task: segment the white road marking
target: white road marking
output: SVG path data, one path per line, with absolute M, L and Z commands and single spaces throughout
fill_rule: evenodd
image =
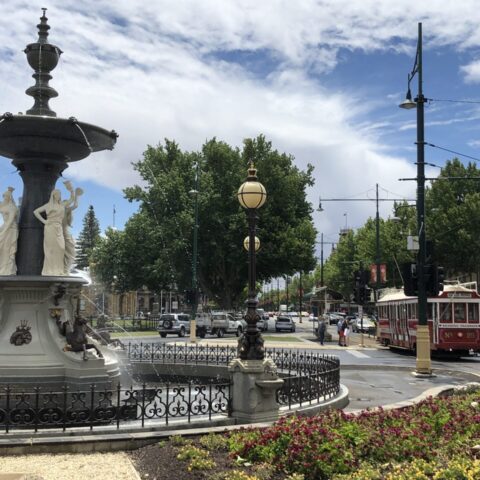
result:
M 347 350 L 346 352 L 358 358 L 370 358 L 369 356 L 359 351 L 355 350 Z

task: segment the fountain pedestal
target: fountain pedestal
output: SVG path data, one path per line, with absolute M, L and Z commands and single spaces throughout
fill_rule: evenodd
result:
M 82 353 L 65 351 L 67 345 L 66 338 L 60 332 L 55 316 L 63 321 L 73 319 L 83 280 L 75 277 L 56 277 L 19 276 L 15 277 L 0 277 L 0 383 L 21 387 L 40 385 L 44 388 L 60 389 L 64 385 L 77 388 L 86 387 L 93 383 L 97 386 L 109 386 L 120 374 L 117 362 L 113 359 L 97 357 L 95 353 L 89 350 L 85 361 Z M 59 284 L 65 292 L 61 298 L 56 298 Z
M 253 423 L 274 421 L 278 419 L 279 411 L 279 406 L 276 400 L 276 391 L 281 388 L 284 382 L 276 373 L 276 365 L 271 359 L 257 360 L 242 360 L 238 358 L 230 363 L 228 369 L 232 378 L 233 387 L 232 398 L 232 417 L 237 418 L 240 423 Z

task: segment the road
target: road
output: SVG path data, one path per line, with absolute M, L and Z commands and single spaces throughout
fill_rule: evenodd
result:
M 326 342 L 324 346 L 320 346 L 318 341 L 313 332 L 313 324 L 305 318 L 302 323 L 296 322 L 296 332 L 292 334 L 288 332 L 274 333 L 274 319 L 270 319 L 268 331 L 263 333 L 266 345 L 290 348 L 319 348 L 326 354 L 331 354 L 339 357 L 342 365 L 382 365 L 386 366 L 393 365 L 415 366 L 416 359 L 414 355 L 388 349 L 379 345 L 371 335 L 363 334 L 364 349 L 360 346 L 362 338 L 361 333 L 351 333 L 349 347 L 339 347 L 337 343 L 338 337 L 335 325 L 328 325 L 327 330 L 333 337 L 332 342 Z M 470 357 L 465 359 L 455 360 L 432 360 L 432 365 L 436 368 L 465 369 L 474 373 L 480 373 L 480 357 Z M 190 343 L 190 336 L 180 338 L 172 334 L 163 339 L 158 335 L 124 337 L 120 339 L 125 343 L 151 343 Z M 198 344 L 236 344 L 238 338 L 234 335 L 228 335 L 220 340 L 215 336 L 208 336 L 204 339 L 197 338 Z

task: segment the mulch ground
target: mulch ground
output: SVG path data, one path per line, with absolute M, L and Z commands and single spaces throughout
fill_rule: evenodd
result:
M 222 480 L 231 478 L 231 473 L 235 470 L 244 472 L 249 475 L 257 475 L 263 473 L 257 471 L 255 466 L 243 466 L 238 464 L 229 455 L 227 451 L 221 451 L 209 450 L 210 458 L 214 460 L 216 467 L 208 470 L 199 470 L 187 471 L 189 460 L 182 461 L 176 458 L 182 446 L 174 445 L 171 439 L 144 447 L 127 453 L 129 455 L 142 480 L 200 480 L 206 479 L 210 480 L 215 479 Z M 286 474 L 275 472 L 264 478 L 269 478 L 269 480 L 284 480 L 287 476 Z M 191 441 L 192 445 L 205 449 L 199 442 L 199 437 L 188 437 L 188 441 Z

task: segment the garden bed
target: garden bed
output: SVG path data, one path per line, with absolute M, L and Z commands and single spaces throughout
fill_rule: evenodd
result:
M 175 437 L 156 445 L 147 446 L 130 454 L 143 479 L 158 480 L 170 477 L 174 471 L 175 480 L 195 479 L 230 480 L 278 480 L 282 479 L 301 480 L 411 480 L 443 480 L 480 479 L 480 390 L 458 392 L 446 398 L 430 398 L 416 405 L 393 411 L 365 411 L 358 415 L 347 414 L 337 409 L 311 417 L 288 417 L 265 429 L 244 429 L 230 434 L 205 436 L 187 440 L 182 437 Z

